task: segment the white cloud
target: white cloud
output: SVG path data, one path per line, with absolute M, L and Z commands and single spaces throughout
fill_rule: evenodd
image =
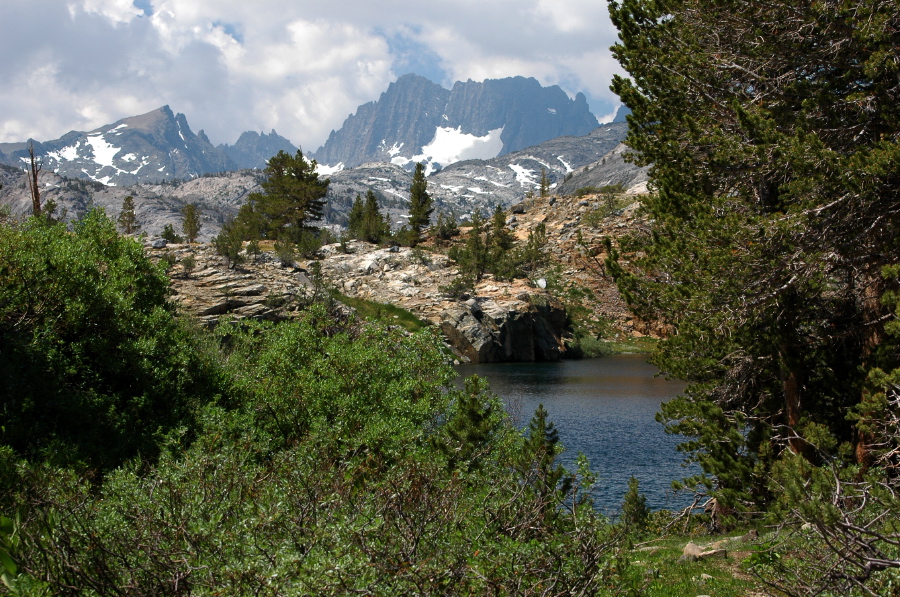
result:
M 406 0 L 348 0 L 338 3 L 305 3 L 277 0 L 42 0 L 40 12 L 21 2 L 3 2 L 0 7 L 0 78 L 8 83 L 0 89 L 0 141 L 56 138 L 71 129 L 87 130 L 167 104 L 186 115 L 194 131 L 203 128 L 214 142 L 234 142 L 242 130 L 276 130 L 307 150 L 315 150 L 359 104 L 374 100 L 411 64 L 446 73 L 445 86 L 456 80 L 493 78 L 518 75 L 536 78 L 544 84 L 559 84 L 571 95 L 584 90 L 602 111 L 613 111 L 616 100 L 608 90 L 610 76 L 619 70 L 607 51 L 616 38 L 602 2 L 593 0 L 448 0 L 438 3 L 413 3 Z
M 142 11 L 135 7 L 132 0 L 84 0 L 81 7 L 85 12 L 99 14 L 104 16 L 114 23 L 125 23 L 129 22 L 134 18 L 140 15 Z M 69 4 L 69 11 L 71 15 L 77 10 L 77 4 Z

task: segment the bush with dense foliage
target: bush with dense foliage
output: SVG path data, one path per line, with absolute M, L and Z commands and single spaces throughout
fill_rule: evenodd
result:
M 220 389 L 216 364 L 194 331 L 173 317 L 174 306 L 167 302 L 168 281 L 162 268 L 150 262 L 138 241 L 118 236 L 114 223 L 100 211 L 92 211 L 70 232 L 62 225 L 33 220 L 0 226 L 0 393 L 3 397 L 0 443 L 10 447 L 18 456 L 62 464 L 82 463 L 103 470 L 136 456 L 153 457 L 160 435 L 191 422 L 197 407 L 209 401 Z

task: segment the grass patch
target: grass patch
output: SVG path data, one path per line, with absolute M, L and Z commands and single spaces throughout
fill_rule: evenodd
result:
M 619 340 L 607 340 L 601 341 L 604 345 L 603 349 L 606 354 L 629 354 L 633 353 L 640 354 L 648 354 L 654 351 L 657 344 L 658 340 L 650 337 L 634 337 L 630 338 L 623 338 Z
M 418 318 L 409 311 L 397 306 L 343 295 L 336 292 L 333 298 L 355 309 L 358 315 L 365 320 L 378 322 L 389 325 L 398 325 L 409 332 L 416 332 L 428 326 L 426 322 Z
M 744 569 L 743 564 L 753 551 L 753 544 L 742 542 L 740 536 L 692 536 L 680 535 L 668 537 L 637 546 L 630 554 L 630 563 L 623 579 L 634 593 L 649 597 L 678 597 L 700 595 L 714 595 L 718 597 L 743 597 L 760 590 L 760 586 Z M 727 550 L 727 558 L 718 557 L 696 561 L 680 561 L 684 547 L 690 540 L 701 547 L 712 547 L 713 543 Z

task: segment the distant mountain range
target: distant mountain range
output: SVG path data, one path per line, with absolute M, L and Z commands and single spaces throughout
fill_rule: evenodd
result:
M 0 143 L 0 163 L 20 167 L 27 163 L 29 145 L 33 144 L 35 154 L 42 160 L 44 170 L 69 178 L 88 179 L 109 186 L 124 186 L 142 183 L 193 178 L 207 174 L 250 168 L 264 168 L 267 159 L 282 149 L 295 153 L 296 147 L 273 131 L 269 135 L 252 132 L 244 132 L 233 146 L 225 145 L 213 146 L 203 131 L 193 134 L 184 114 L 174 114 L 167 105 L 152 112 L 124 119 L 88 132 L 71 131 L 59 139 L 43 142 L 33 140 L 17 143 Z
M 547 175 L 553 192 L 573 193 L 583 187 L 621 184 L 626 188 L 640 188 L 647 181 L 646 170 L 623 160 L 627 149 L 621 142 L 627 132 L 627 124 L 615 123 L 601 126 L 583 137 L 561 137 L 521 151 L 488 160 L 470 160 L 456 163 L 428 177 L 428 189 L 436 203 L 436 210 L 463 218 L 477 210 L 487 213 L 497 204 L 506 207 L 518 202 L 529 192 L 538 192 L 542 168 Z M 67 219 L 77 218 L 93 207 L 102 207 L 113 217 L 117 217 L 125 196 L 132 195 L 142 230 L 151 235 L 158 235 L 166 223 L 178 230 L 181 222 L 180 209 L 189 202 L 199 205 L 204 219 L 199 239 L 208 241 L 217 233 L 226 219 L 235 215 L 249 193 L 260 191 L 261 171 L 245 169 L 234 172 L 210 174 L 187 180 L 119 186 L 107 186 L 91 180 L 64 178 L 48 170 L 41 174 L 42 197 L 55 200 Z M 331 174 L 323 225 L 345 226 L 353 199 L 371 189 L 375 192 L 382 210 L 388 214 L 395 228 L 405 223 L 412 174 L 400 165 L 382 162 L 371 162 Z M 15 216 L 28 216 L 31 206 L 26 176 L 21 168 L 0 165 L 0 205 L 8 205 Z
M 598 126 L 582 95 L 570 100 L 558 87 L 543 88 L 533 79 L 518 78 L 458 83 L 449 91 L 421 77 L 408 74 L 391 85 L 378 101 L 361 106 L 319 150 L 308 156 L 319 160 L 320 175 L 331 178 L 324 224 L 342 225 L 354 198 L 372 188 L 397 227 L 405 221 L 413 161 L 426 161 L 429 166 L 428 186 L 438 209 L 462 217 L 475 210 L 490 211 L 498 204 L 506 208 L 539 188 L 542 171 L 549 177 L 551 188 L 570 193 L 582 187 L 621 183 L 628 188 L 646 181 L 646 171 L 624 161 L 627 126 L 621 113 L 613 123 Z M 202 130 L 194 135 L 185 117 L 165 106 L 150 113 L 121 120 L 88 132 L 71 132 L 54 141 L 33 141 L 35 152 L 43 160 L 42 183 L 44 197 L 53 197 L 72 219 L 95 205 L 116 216 L 125 195 L 133 195 L 146 232 L 156 235 L 164 224 L 180 222 L 179 210 L 185 203 L 197 203 L 205 214 L 201 239 L 215 235 L 223 221 L 235 213 L 248 193 L 257 191 L 266 160 L 280 150 L 295 152 L 297 148 L 278 133 L 244 132 L 234 145 L 213 146 Z M 15 215 L 29 214 L 30 202 L 22 168 L 27 160 L 29 142 L 0 144 L 0 204 L 9 205 Z
M 318 161 L 324 174 L 370 162 L 388 162 L 412 169 L 414 162 L 426 162 L 429 173 L 460 161 L 503 156 L 558 137 L 586 135 L 599 126 L 596 118 L 589 110 L 583 93 L 571 99 L 557 86 L 543 87 L 533 78 L 516 77 L 496 80 L 457 82 L 450 91 L 422 77 L 410 73 L 393 82 L 377 101 L 364 104 L 316 151 L 306 153 Z M 203 131 L 193 133 L 184 114 L 175 114 L 167 105 L 152 112 L 124 119 L 88 132 L 72 131 L 55 140 L 0 143 L 0 163 L 21 167 L 26 160 L 30 143 L 46 168 L 64 177 L 89 179 L 112 187 L 177 179 L 187 179 L 211 173 L 265 167 L 267 159 L 281 150 L 293 153 L 298 149 L 287 139 L 272 131 L 268 134 L 245 131 L 234 145 L 213 146 Z

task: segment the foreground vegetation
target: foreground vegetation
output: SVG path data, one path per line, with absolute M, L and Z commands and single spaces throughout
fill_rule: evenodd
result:
M 587 498 L 593 478 L 588 469 L 569 473 L 555 462 L 559 448 L 555 429 L 540 409 L 524 434 L 510 425 L 499 402 L 476 377 L 457 390 L 438 339 L 427 330 L 413 334 L 343 318 L 316 304 L 296 323 L 273 326 L 245 322 L 221 325 L 215 332 L 202 332 L 177 319 L 165 298 L 166 278 L 133 240 L 121 237 L 103 213 L 93 212 L 72 231 L 40 219 L 0 226 L 0 363 L 4 387 L 0 485 L 0 560 L 6 592 L 29 595 L 210 594 L 592 594 L 614 584 L 625 530 L 598 517 Z

